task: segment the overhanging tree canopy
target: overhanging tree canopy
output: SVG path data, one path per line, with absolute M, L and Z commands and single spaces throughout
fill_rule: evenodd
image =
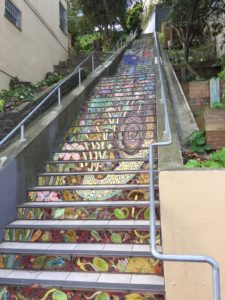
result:
M 171 12 L 169 18 L 169 22 L 171 26 L 176 32 L 183 48 L 184 52 L 184 60 L 185 66 L 189 72 L 193 74 L 197 77 L 197 73 L 190 65 L 188 60 L 189 56 L 190 47 L 193 41 L 198 35 L 202 35 L 206 29 L 210 29 L 211 33 L 215 35 L 219 33 L 223 30 L 225 22 L 224 23 L 225 13 L 225 0 L 163 0 L 163 4 L 171 7 Z

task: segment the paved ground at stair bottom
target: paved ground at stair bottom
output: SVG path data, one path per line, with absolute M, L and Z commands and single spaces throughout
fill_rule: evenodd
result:
M 58 147 L 52 155 L 52 160 L 46 163 L 44 172 L 37 175 L 37 186 L 28 191 L 28 201 L 17 208 L 17 220 L 5 226 L 5 240 L 0 246 L 0 278 L 1 282 L 0 299 L 9 300 L 13 299 L 34 300 L 82 300 L 86 299 L 103 300 L 164 300 L 163 268 L 161 263 L 152 257 L 149 245 L 149 181 L 148 146 L 157 138 L 156 125 L 155 73 L 153 43 L 152 36 L 146 36 L 135 41 L 130 49 L 126 51 L 114 77 L 102 78 L 69 128 L 65 129 L 64 140 L 58 141 Z M 157 243 L 160 248 L 160 224 L 159 203 L 157 199 L 156 210 Z M 156 160 L 155 169 L 156 198 L 158 197 L 157 184 L 157 151 L 155 155 Z

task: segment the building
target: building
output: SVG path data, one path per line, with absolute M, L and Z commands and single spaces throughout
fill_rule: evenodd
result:
M 158 3 L 160 1 L 158 0 L 144 0 L 143 2 L 143 6 L 144 14 L 148 15 L 149 9 L 151 5 L 154 5 Z
M 11 78 L 16 77 L 23 81 L 35 82 L 44 78 L 47 72 L 53 71 L 53 67 L 61 61 L 66 60 L 68 56 L 67 12 L 67 0 L 2 0 L 0 3 L 0 39 L 1 43 L 0 56 L 0 89 L 7 88 Z

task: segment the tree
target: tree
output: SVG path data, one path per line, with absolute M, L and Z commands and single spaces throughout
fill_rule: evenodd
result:
M 130 31 L 135 31 L 137 29 L 139 31 L 141 31 L 141 14 L 143 11 L 142 3 L 140 2 L 136 2 L 133 6 L 128 9 L 127 16 L 127 29 Z
M 70 3 L 69 7 L 68 20 L 68 28 L 69 32 L 71 35 L 71 42 L 73 47 L 76 47 L 78 44 L 78 40 L 79 36 L 87 34 L 91 34 L 93 31 L 92 25 L 86 17 L 82 14 L 81 9 L 79 5 L 77 0 L 71 0 Z
M 183 48 L 184 56 L 184 63 L 187 70 L 197 78 L 198 78 L 197 72 L 193 69 L 189 63 L 189 54 L 191 45 L 194 39 L 199 36 L 205 33 L 206 29 L 210 29 L 211 33 L 215 35 L 220 33 L 224 27 L 225 2 L 224 0 L 163 0 L 163 4 L 171 7 L 171 12 L 169 16 L 169 22 L 171 26 L 176 32 Z

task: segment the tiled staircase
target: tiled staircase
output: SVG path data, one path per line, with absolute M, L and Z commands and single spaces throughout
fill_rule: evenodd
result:
M 84 105 L 81 111 L 65 134 L 64 140 L 60 142 L 58 148 L 52 157 L 52 161 L 46 162 L 44 173 L 38 174 L 38 185 L 28 191 L 28 202 L 18 207 L 17 220 L 5 226 L 5 240 L 0 246 L 0 280 L 1 284 L 0 299 L 36 300 L 84 300 L 88 299 L 101 300 L 164 300 L 164 286 L 162 264 L 151 256 L 149 241 L 149 178 L 148 147 L 156 138 L 155 69 L 154 63 L 153 42 L 151 36 L 142 37 L 133 43 L 132 48 L 126 51 L 115 76 L 103 78 L 95 88 L 90 98 Z M 156 224 L 158 231 L 158 244 L 160 248 L 159 204 L 157 199 L 157 214 Z M 156 164 L 155 183 L 157 196 L 157 166 Z

